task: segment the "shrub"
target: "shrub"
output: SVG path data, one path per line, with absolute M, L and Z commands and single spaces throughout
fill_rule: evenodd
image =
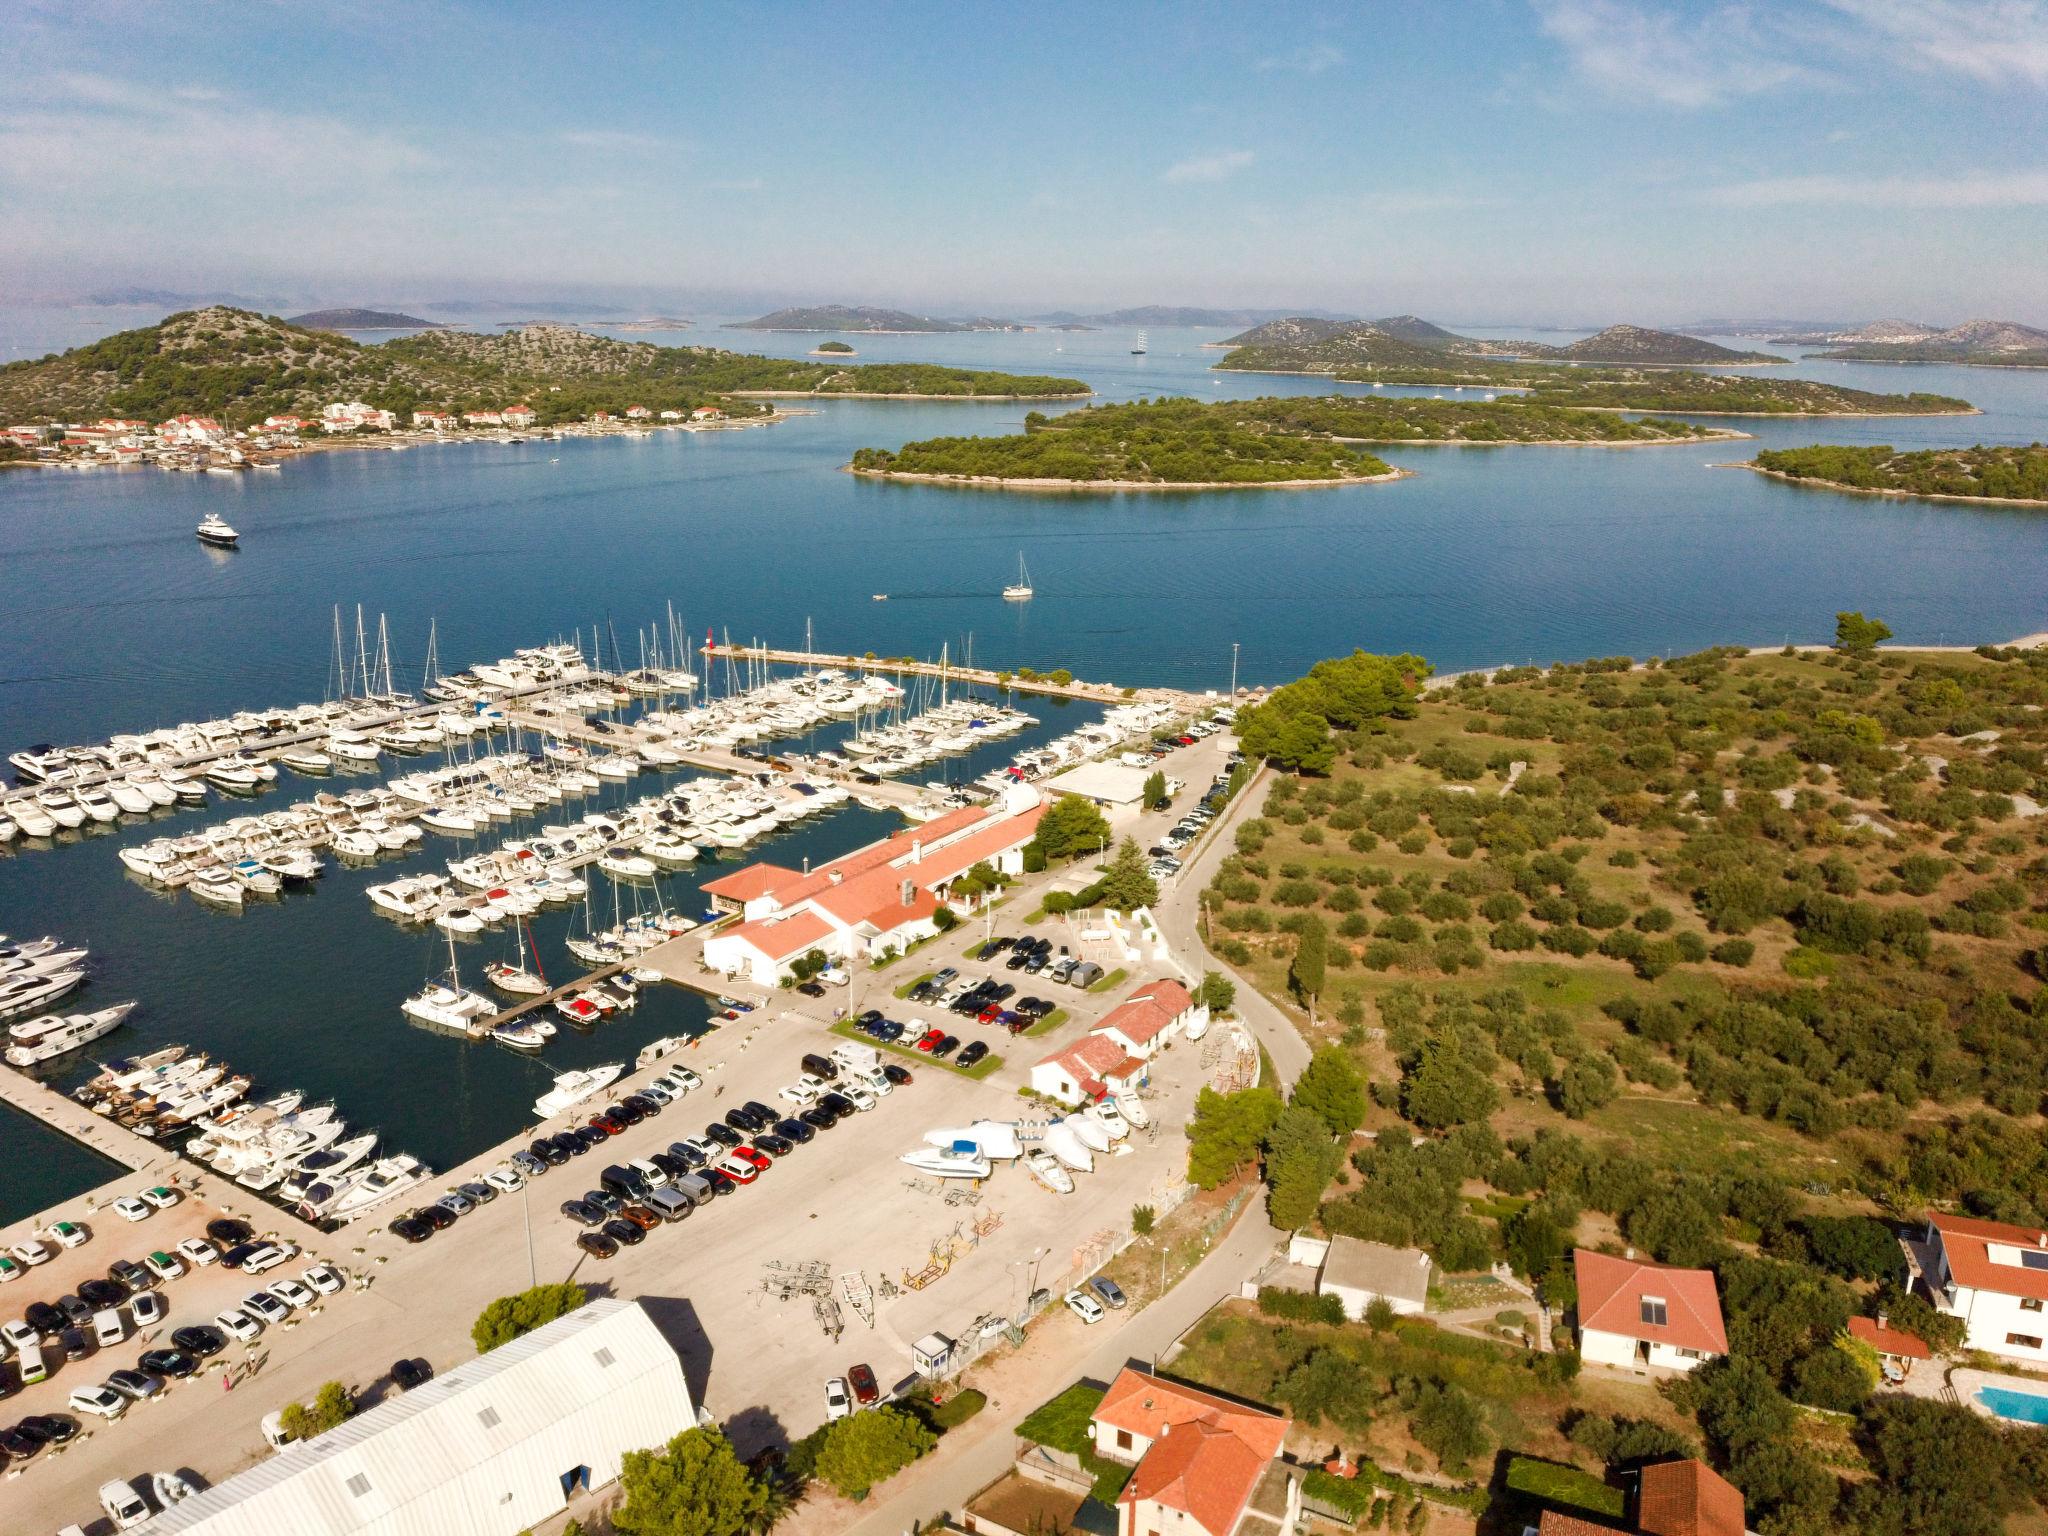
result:
M 1746 939 L 1729 939 L 1717 944 L 1710 950 L 1709 955 L 1714 962 L 1735 967 L 1746 967 L 1751 961 L 1755 952 L 1755 943 Z
M 1345 1320 L 1341 1300 L 1333 1294 L 1319 1294 L 1267 1286 L 1260 1288 L 1257 1299 L 1258 1310 L 1269 1316 L 1294 1321 L 1341 1325 Z
M 566 1283 L 544 1284 L 514 1295 L 499 1298 L 488 1305 L 473 1324 L 471 1336 L 480 1355 L 514 1340 L 583 1306 L 589 1297 L 581 1285 Z
M 1154 1229 L 1156 1222 L 1156 1212 L 1152 1206 L 1145 1204 L 1135 1205 L 1132 1211 L 1132 1227 L 1135 1234 L 1140 1237 L 1148 1236 Z

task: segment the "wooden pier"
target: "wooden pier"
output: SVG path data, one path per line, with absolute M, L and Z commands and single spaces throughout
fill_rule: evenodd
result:
M 699 648 L 707 659 L 753 660 L 811 668 L 927 677 L 1070 699 L 1114 703 L 1156 699 L 1182 703 L 1208 702 L 1200 696 L 1176 689 L 1154 688 L 1128 691 L 1120 685 L 1073 680 L 1062 684 L 1040 674 L 1027 678 L 1008 672 L 936 662 L 747 645 L 710 644 Z

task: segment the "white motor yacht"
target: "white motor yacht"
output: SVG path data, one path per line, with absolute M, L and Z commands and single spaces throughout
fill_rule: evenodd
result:
M 92 1012 L 65 1016 L 47 1015 L 10 1025 L 4 1058 L 10 1066 L 23 1067 L 64 1055 L 112 1032 L 137 1005 L 130 1001 Z
M 1113 1101 L 1117 1109 L 1130 1126 L 1143 1129 L 1150 1124 L 1150 1114 L 1137 1094 L 1118 1095 Z
M 221 907 L 239 909 L 244 903 L 243 887 L 227 871 L 215 869 L 202 871 L 192 877 L 185 887 L 196 899 Z
M 1094 1152 L 1106 1152 L 1110 1149 L 1113 1139 L 1104 1125 L 1090 1114 L 1084 1112 L 1066 1117 L 1060 1124 L 1072 1132 L 1087 1147 Z
M 140 785 L 125 779 L 110 780 L 104 787 L 105 791 L 120 811 L 135 815 L 149 814 L 157 805 Z
M 490 1038 L 511 1048 L 528 1051 L 539 1051 L 553 1034 L 553 1026 L 542 1027 L 543 1021 L 520 1020 L 498 1026 L 489 1032 Z
M 1051 1154 L 1043 1150 L 1032 1150 L 1023 1161 L 1026 1171 L 1035 1181 L 1052 1193 L 1064 1195 L 1072 1192 L 1075 1186 L 1071 1173 Z
M 1113 1142 L 1128 1138 L 1130 1127 L 1112 1099 L 1105 1099 L 1084 1112 L 1086 1117 L 1100 1125 Z
M 361 1162 L 374 1148 L 378 1140 L 375 1132 L 366 1134 L 297 1156 L 292 1161 L 292 1169 L 279 1192 L 282 1198 L 293 1201 L 302 1200 L 313 1185 L 324 1180 L 334 1180 Z
M 922 1172 L 945 1178 L 985 1179 L 990 1175 L 993 1166 L 972 1141 L 961 1141 L 946 1149 L 929 1147 L 919 1148 L 901 1156 L 900 1161 Z
M 1094 1165 L 1092 1152 L 1064 1119 L 1048 1127 L 1044 1139 L 1045 1149 L 1067 1168 L 1079 1172 L 1092 1172 Z
M 238 545 L 239 533 L 215 512 L 209 512 L 196 528 L 196 535 L 201 542 L 209 546 L 219 548 L 233 548 Z
M 571 1109 L 600 1093 L 619 1077 L 624 1070 L 623 1064 L 609 1063 L 589 1069 L 562 1073 L 554 1078 L 552 1088 L 534 1101 L 534 1112 L 544 1120 Z
M 392 1157 L 380 1159 L 338 1192 L 330 1206 L 320 1214 L 346 1222 L 354 1220 L 376 1207 L 424 1181 L 429 1171 L 417 1159 L 407 1154 L 399 1154 Z
M 34 1010 L 64 997 L 84 982 L 86 973 L 81 967 L 44 974 L 32 972 L 0 979 L 0 1018 L 8 1018 Z

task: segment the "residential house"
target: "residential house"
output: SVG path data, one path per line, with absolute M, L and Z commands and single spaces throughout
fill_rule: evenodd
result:
M 225 441 L 227 434 L 215 419 L 182 414 L 158 425 L 158 435 L 168 444 L 209 445 Z
M 701 406 L 694 409 L 691 413 L 691 420 L 696 421 L 714 421 L 724 419 L 724 413 L 721 409 L 711 406 Z
M 412 426 L 425 428 L 440 432 L 450 430 L 459 423 L 454 413 L 430 409 L 415 409 L 412 414 Z
M 703 958 L 710 969 L 772 987 L 791 975 L 792 962 L 814 947 L 836 961 L 864 962 L 936 934 L 938 909 L 954 905 L 953 885 L 979 862 L 1009 874 L 1021 873 L 1023 849 L 1034 834 L 1043 810 L 1035 790 L 1013 791 L 994 807 L 964 806 L 807 872 L 761 862 L 707 883 L 702 890 L 718 910 L 738 914 L 746 920 L 706 940 Z
M 1927 1342 L 1917 1335 L 1891 1325 L 1887 1316 L 1881 1312 L 1876 1318 L 1855 1316 L 1848 1321 L 1847 1330 L 1851 1338 L 1870 1346 L 1879 1355 L 1882 1369 L 1889 1378 L 1902 1381 L 1916 1362 L 1930 1359 L 1932 1351 Z
M 1194 1000 L 1185 987 L 1177 980 L 1163 979 L 1140 988 L 1101 1020 L 1094 1032 L 1108 1038 L 1130 1055 L 1148 1061 L 1178 1035 L 1195 1010 Z
M 504 424 L 510 427 L 523 428 L 532 426 L 537 419 L 536 414 L 531 407 L 522 404 L 508 408 L 502 413 Z
M 1127 1367 L 1116 1376 L 1091 1419 L 1091 1436 L 1096 1454 L 1135 1468 L 1117 1502 L 1118 1536 L 1277 1536 L 1293 1529 L 1301 1513 L 1298 1482 L 1278 1459 L 1292 1421 L 1284 1414 L 1242 1403 Z
M 502 425 L 504 421 L 503 413 L 495 410 L 466 411 L 462 417 L 464 423 L 473 427 L 494 426 Z
M 625 417 L 630 420 L 642 420 L 649 419 L 653 414 L 650 409 L 642 405 L 635 404 L 626 408 Z
M 2048 1230 L 1963 1217 L 1931 1214 L 1923 1241 L 1927 1252 L 1922 1278 L 1937 1309 L 1964 1321 L 1966 1345 L 2009 1359 L 2037 1365 L 2048 1363 Z
M 1361 1322 L 1374 1299 L 1385 1300 L 1398 1315 L 1419 1315 L 1425 1311 L 1432 1268 L 1428 1255 L 1419 1249 L 1401 1248 L 1339 1234 L 1332 1236 L 1318 1276 L 1318 1293 L 1338 1296 L 1347 1319 Z
M 1653 1464 L 1639 1470 L 1632 1498 L 1632 1517 L 1625 1529 L 1645 1536 L 1745 1536 L 1746 1510 L 1742 1493 L 1712 1469 L 1694 1458 Z M 1553 1509 L 1546 1509 L 1536 1529 L 1540 1536 L 1613 1536 L 1616 1528 Z
M 1632 1248 L 1624 1258 L 1580 1249 L 1573 1253 L 1578 1295 L 1577 1310 L 1581 1357 L 1586 1361 L 1626 1368 L 1650 1367 L 1687 1372 L 1706 1360 L 1727 1354 L 1728 1344 L 1715 1278 L 1709 1271 L 1660 1265 L 1635 1258 Z
M 312 424 L 297 415 L 285 414 L 266 417 L 262 425 L 265 431 L 274 433 L 293 434 L 299 433 Z
M 679 421 L 683 419 L 685 413 L 678 409 L 669 408 L 659 411 L 659 419 L 665 421 Z

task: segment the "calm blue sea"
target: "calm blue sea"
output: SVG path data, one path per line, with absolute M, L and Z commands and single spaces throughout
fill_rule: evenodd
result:
M 417 671 L 431 620 L 449 668 L 558 635 L 616 634 L 629 658 L 670 604 L 692 631 L 821 647 L 1071 669 L 1084 677 L 1222 689 L 1237 647 L 1242 680 L 1275 683 L 1350 647 L 1422 652 L 1440 668 L 1825 638 L 1840 607 L 1881 614 L 1904 641 L 1975 644 L 2048 628 L 2048 515 L 1835 496 L 1707 465 L 1750 447 L 1385 449 L 1416 477 L 1385 486 L 1287 492 L 1030 496 L 858 481 L 839 470 L 854 449 L 940 434 L 1015 431 L 1027 405 L 837 401 L 760 431 L 313 454 L 273 476 L 24 471 L 0 473 L 0 752 L 322 696 L 335 604 L 388 615 L 397 672 Z M 427 1035 L 404 1024 L 396 1005 L 434 963 L 431 944 L 370 916 L 360 886 L 389 874 L 332 873 L 316 892 L 228 919 L 149 892 L 127 877 L 108 844 L 153 833 L 138 826 L 58 852 L 0 853 L 0 931 L 59 931 L 95 946 L 94 999 L 142 998 L 124 1044 L 183 1040 L 216 1048 L 270 1089 L 298 1085 L 442 1166 L 514 1130 L 549 1070 L 627 1056 L 644 1039 L 701 1021 L 701 1004 L 671 995 L 591 1040 L 565 1039 L 542 1063 Z M 1153 330 L 1141 358 L 1128 331 L 851 338 L 865 360 L 909 359 L 1079 376 L 1106 398 L 1318 392 L 1325 381 L 1212 373 L 1223 331 Z M 1794 371 L 1869 389 L 1958 393 L 1985 408 L 1981 417 L 1742 423 L 1766 447 L 1841 440 L 1905 445 L 2048 440 L 2048 374 L 1801 362 Z M 37 1129 L 0 1116 L 0 1220 L 91 1179 L 49 1171 Z M 152 317 L 0 309 L 0 357 L 33 354 Z M 877 835 L 883 819 L 855 809 L 791 836 L 774 858 L 824 857 Z M 722 330 L 712 323 L 644 338 L 802 356 L 819 337 Z M 234 554 L 202 550 L 190 530 L 211 509 L 243 531 Z M 1027 605 L 998 600 L 1022 553 L 1039 595 Z M 548 963 L 560 963 L 561 917 L 542 929 Z M 1080 716 L 1046 706 L 1043 733 L 1072 728 Z

